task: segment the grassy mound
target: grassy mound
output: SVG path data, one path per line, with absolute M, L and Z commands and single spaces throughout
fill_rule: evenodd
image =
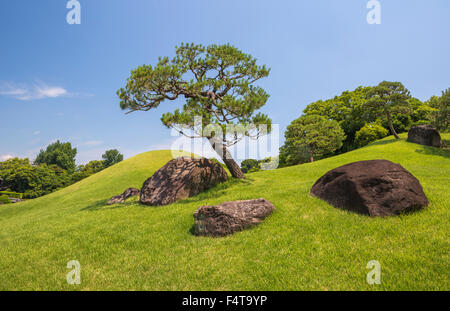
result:
M 106 206 L 107 199 L 129 187 L 140 187 L 144 180 L 171 158 L 171 151 L 155 151 L 142 154 L 122 162 L 67 188 L 39 199 L 0 207 L 0 289 L 67 290 L 320 290 L 449 290 L 449 216 L 450 152 L 388 138 L 361 149 L 313 163 L 275 170 L 251 173 L 245 181 L 232 180 L 197 196 L 165 207 L 149 207 L 138 205 L 135 198 L 120 205 Z M 401 164 L 419 179 L 430 202 L 430 206 L 421 212 L 405 216 L 382 219 L 366 217 L 337 209 L 318 199 L 309 196 L 309 191 L 314 182 L 328 170 L 347 163 L 371 159 L 386 159 Z M 199 206 L 240 199 L 249 199 L 263 197 L 275 204 L 276 211 L 259 226 L 224 238 L 200 238 L 192 235 L 193 213 Z M 366 263 L 371 260 L 378 260 L 381 265 L 381 285 L 368 285 L 366 281 Z M 68 285 L 66 281 L 67 263 L 70 259 L 81 262 L 81 285 Z

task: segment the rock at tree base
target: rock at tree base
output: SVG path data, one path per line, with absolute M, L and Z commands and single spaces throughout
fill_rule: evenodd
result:
M 128 198 L 134 196 L 139 195 L 140 191 L 140 190 L 133 188 L 128 188 L 120 195 L 115 196 L 110 199 L 107 204 L 110 205 L 123 202 Z
M 412 126 L 408 133 L 408 137 L 407 141 L 423 145 L 435 147 L 441 147 L 442 142 L 441 141 L 441 137 L 439 133 L 436 128 L 431 125 L 416 125 Z
M 311 190 L 310 194 L 326 201 L 335 207 L 360 213 L 372 216 L 389 216 L 412 212 L 419 210 L 428 205 L 428 201 L 418 180 L 409 172 L 400 165 L 386 160 L 371 160 L 352 163 L 333 169 L 317 180 Z
M 195 235 L 202 236 L 211 236 L 218 237 L 228 235 L 233 233 L 258 224 L 273 212 L 274 206 L 268 200 L 262 199 L 235 201 L 227 202 L 214 206 L 203 206 L 197 209 L 194 214 L 195 228 Z
M 214 186 L 219 183 L 226 181 L 228 177 L 226 171 L 218 164 L 206 158 L 197 159 L 189 158 L 178 158 L 170 161 L 160 169 L 154 173 L 154 175 L 145 181 L 141 190 L 140 199 L 141 203 L 154 206 L 165 205 L 193 196 Z

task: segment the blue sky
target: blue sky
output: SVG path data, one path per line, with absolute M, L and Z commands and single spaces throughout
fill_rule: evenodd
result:
M 0 160 L 13 156 L 33 158 L 39 150 L 56 139 L 72 142 L 78 149 L 77 163 L 82 163 L 99 158 L 106 149 L 117 148 L 128 157 L 149 150 L 169 148 L 174 138 L 160 122 L 161 112 L 172 110 L 179 103 L 167 102 L 154 111 L 125 114 L 120 110 L 116 90 L 124 86 L 131 69 L 143 64 L 154 64 L 159 56 L 173 56 L 175 46 L 182 42 L 209 44 L 231 43 L 243 51 L 256 57 L 260 63 L 271 68 L 271 75 L 260 83 L 271 96 L 264 109 L 280 127 L 280 140 L 286 126 L 301 114 L 304 107 L 315 100 L 329 98 L 362 85 L 374 85 L 383 80 L 401 81 L 415 97 L 424 100 L 450 86 L 450 0 L 381 0 L 381 25 L 369 25 L 366 20 L 367 0 L 263 1 L 219 1 L 81 0 L 81 25 L 69 25 L 66 21 L 66 0 L 15 1 L 0 1 Z

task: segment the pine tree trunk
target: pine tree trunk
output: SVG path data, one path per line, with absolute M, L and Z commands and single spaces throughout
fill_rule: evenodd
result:
M 224 144 L 218 141 L 213 138 L 209 138 L 208 140 L 213 148 L 223 161 L 227 167 L 233 177 L 242 179 L 246 179 L 244 174 L 239 166 L 234 160 Z M 216 148 L 217 145 L 217 150 Z
M 393 126 L 390 113 L 389 110 L 386 110 L 386 113 L 388 124 L 392 134 L 393 134 L 396 139 L 399 139 L 400 138 L 396 132 Z
M 231 158 L 229 159 L 223 159 L 223 160 L 233 177 L 243 179 L 245 179 L 245 176 L 238 164 Z

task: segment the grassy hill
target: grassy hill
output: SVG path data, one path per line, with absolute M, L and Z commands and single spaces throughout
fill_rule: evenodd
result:
M 313 163 L 275 170 L 249 174 L 247 180 L 241 181 L 232 180 L 198 196 L 165 207 L 149 207 L 138 205 L 135 198 L 122 205 L 106 206 L 106 200 L 131 186 L 140 188 L 144 180 L 171 158 L 171 151 L 155 151 L 141 154 L 118 164 L 62 190 L 32 201 L 0 207 L 0 290 L 272 290 L 449 290 L 449 250 L 450 152 L 388 138 L 361 149 Z M 328 170 L 347 163 L 371 159 L 387 159 L 402 165 L 419 179 L 430 202 L 430 206 L 421 212 L 405 216 L 382 219 L 363 216 L 339 210 L 316 198 L 309 196 L 309 191 L 314 182 Z M 263 197 L 275 204 L 276 211 L 259 226 L 224 238 L 200 238 L 192 235 L 193 213 L 199 206 L 239 199 L 249 199 Z M 81 285 L 68 285 L 66 281 L 66 263 L 72 259 L 81 262 Z M 381 285 L 366 284 L 367 264 L 371 259 L 381 262 Z

